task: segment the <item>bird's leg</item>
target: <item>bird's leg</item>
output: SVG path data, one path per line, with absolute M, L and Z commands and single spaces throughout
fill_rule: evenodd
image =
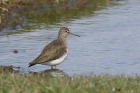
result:
M 55 67 L 51 66 L 51 69 L 56 69 L 56 65 L 53 66 Z
M 55 64 L 54 69 L 56 69 L 56 65 Z
M 51 69 L 53 69 L 53 66 L 51 66 Z

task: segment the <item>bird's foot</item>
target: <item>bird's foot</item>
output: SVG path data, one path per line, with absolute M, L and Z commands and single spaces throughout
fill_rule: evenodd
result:
M 52 66 L 51 65 L 51 69 L 56 69 L 56 65 L 54 67 Z

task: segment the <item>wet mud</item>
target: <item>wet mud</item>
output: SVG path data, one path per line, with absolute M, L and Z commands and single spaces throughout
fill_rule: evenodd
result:
M 64 0 L 59 0 L 59 2 L 56 2 L 56 0 L 29 0 L 31 1 L 26 0 L 28 1 L 24 0 L 26 1 L 18 0 L 12 1 L 8 0 L 4 0 L 0 2 L 0 31 L 3 30 L 4 30 L 4 28 L 10 29 L 14 30 L 18 28 L 16 27 L 22 27 L 24 21 L 22 17 L 22 13 L 24 12 L 28 12 L 30 14 L 32 12 L 36 12 L 37 9 L 38 11 L 44 9 L 46 11 L 54 10 L 58 10 L 58 9 L 62 11 L 70 9 L 76 7 L 84 5 L 87 1 L 88 0 L 83 0 L 79 2 L 77 1 L 79 0 L 73 1 L 75 2 L 70 2 L 70 0 L 62 1 Z

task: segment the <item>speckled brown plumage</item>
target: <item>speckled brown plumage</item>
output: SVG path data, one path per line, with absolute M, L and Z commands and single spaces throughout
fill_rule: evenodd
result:
M 62 57 L 62 59 L 57 62 L 55 61 L 56 63 L 52 65 L 51 63 L 51 65 L 52 67 L 57 65 L 61 63 L 63 61 L 64 61 L 67 55 L 67 43 L 66 38 L 69 34 L 77 36 L 79 35 L 72 34 L 69 30 L 68 28 L 64 27 L 62 27 L 59 31 L 57 39 L 56 39 L 49 44 L 44 48 L 39 56 L 31 62 L 29 63 L 29 67 L 30 67 L 37 64 L 43 64 L 47 62 L 47 63 L 50 62 L 51 62 L 58 59 Z
M 29 62 L 29 67 L 35 65 L 35 64 L 39 64 L 44 62 L 48 62 L 59 58 L 60 57 L 66 52 L 68 51 L 66 51 L 67 47 L 64 43 L 65 42 L 62 42 L 61 38 L 59 39 L 57 39 L 53 41 L 45 47 L 39 56 L 34 60 L 30 63 Z

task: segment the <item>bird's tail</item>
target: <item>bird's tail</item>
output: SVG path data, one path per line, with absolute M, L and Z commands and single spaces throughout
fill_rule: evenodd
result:
M 36 64 L 33 64 L 35 63 L 30 62 L 28 67 L 30 67 Z

